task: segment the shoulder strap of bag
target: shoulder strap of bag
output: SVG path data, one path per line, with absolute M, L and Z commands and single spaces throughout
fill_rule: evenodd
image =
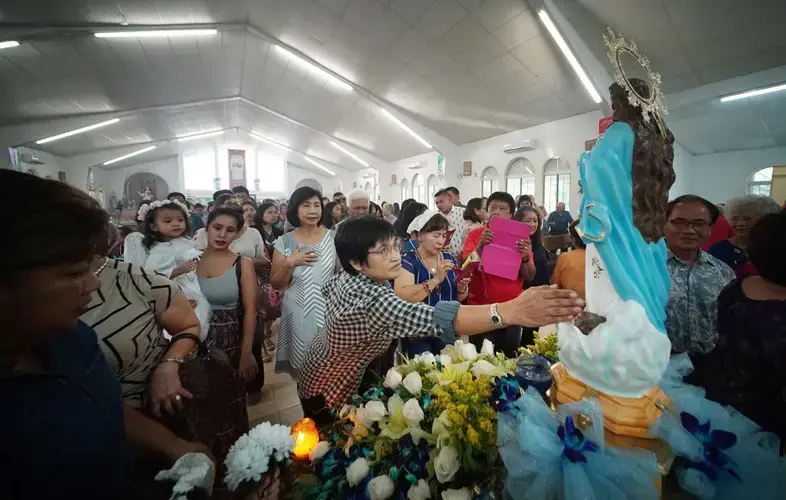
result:
M 242 275 L 241 262 L 242 256 L 238 255 L 234 263 L 236 270 L 237 281 L 238 289 L 238 315 L 242 318 L 244 311 L 243 301 L 242 286 Z

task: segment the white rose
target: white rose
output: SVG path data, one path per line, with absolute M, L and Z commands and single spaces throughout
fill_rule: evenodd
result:
M 464 488 L 456 490 L 452 488 L 442 492 L 441 496 L 443 500 L 471 500 L 470 489 Z
M 443 367 L 449 366 L 452 364 L 452 360 L 450 356 L 445 354 L 440 354 L 438 358 L 440 363 Z
M 487 361 L 481 359 L 476 362 L 472 368 L 472 372 L 475 377 L 479 377 L 480 375 L 493 376 L 496 369 L 494 365 Z
M 369 468 L 368 464 L 364 458 L 358 458 L 346 469 L 346 476 L 350 485 L 351 486 L 355 486 L 361 483 L 369 474 Z
M 321 441 L 311 449 L 310 454 L 310 458 L 311 462 L 320 460 L 325 454 L 329 451 L 330 447 L 329 443 L 325 441 Z
M 384 386 L 392 389 L 396 389 L 401 384 L 402 380 L 402 376 L 395 368 L 391 368 L 387 371 L 385 379 L 383 383 Z
M 422 363 L 426 365 L 436 365 L 436 357 L 430 352 L 426 352 L 415 356 L 415 360 Z
M 482 348 L 481 349 L 480 354 L 493 356 L 495 355 L 493 343 L 488 339 L 484 339 L 482 344 Z
M 367 418 L 372 421 L 376 422 L 382 419 L 387 413 L 386 409 L 385 404 L 379 401 L 370 401 L 365 405 L 366 413 Z
M 370 427 L 375 422 L 371 419 L 369 410 L 364 407 L 360 407 L 355 410 L 353 422 L 357 425 L 360 425 L 366 427 Z
M 408 421 L 410 425 L 417 426 L 424 418 L 424 413 L 419 404 L 417 398 L 410 398 L 404 405 L 402 410 L 404 418 Z
M 460 467 L 458 450 L 451 446 L 445 446 L 440 451 L 434 462 L 435 473 L 439 482 L 443 483 L 451 481 Z
M 427 482 L 421 478 L 416 485 L 412 485 L 409 489 L 407 495 L 407 500 L 426 500 L 431 498 L 431 492 Z
M 472 361 L 476 359 L 478 355 L 477 350 L 474 344 L 470 343 L 462 343 L 459 347 L 459 353 L 460 357 L 467 361 Z
M 402 384 L 407 391 L 414 395 L 419 395 L 422 389 L 422 381 L 420 375 L 416 372 L 412 372 L 404 378 Z
M 394 491 L 394 482 L 386 475 L 374 477 L 368 484 L 368 489 L 371 500 L 385 500 L 390 497 L 391 497 Z

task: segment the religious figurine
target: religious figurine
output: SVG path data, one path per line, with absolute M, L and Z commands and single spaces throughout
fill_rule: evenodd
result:
M 659 414 L 654 405 L 659 400 L 668 401 L 657 387 L 669 363 L 671 345 L 665 330 L 665 314 L 671 279 L 666 264 L 666 246 L 663 238 L 669 190 L 675 179 L 673 167 L 673 136 L 663 124 L 658 114 L 662 107 L 660 100 L 659 77 L 650 73 L 648 61 L 626 46 L 617 45 L 612 50 L 618 71 L 617 81 L 609 87 L 614 121 L 590 151 L 583 153 L 579 162 L 580 185 L 583 195 L 579 233 L 586 244 L 586 276 L 587 318 L 574 324 L 558 324 L 559 357 L 568 378 L 611 398 L 650 398 L 650 403 L 642 402 L 635 418 L 642 426 L 636 434 L 646 436 L 648 421 Z M 624 51 L 645 67 L 650 82 L 622 74 L 619 51 Z M 555 374 L 559 386 L 565 377 Z M 611 425 L 615 424 L 614 415 L 608 415 Z
M 143 190 L 143 191 L 138 192 L 141 201 L 153 201 L 155 200 L 155 196 L 153 192 L 151 191 L 150 187 L 146 185 Z

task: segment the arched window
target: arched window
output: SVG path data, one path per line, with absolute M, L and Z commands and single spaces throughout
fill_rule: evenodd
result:
M 426 194 L 425 183 L 421 174 L 415 174 L 412 181 L 413 197 L 417 202 L 422 203 L 426 203 L 425 196 Z
M 364 188 L 364 190 L 368 193 L 370 201 L 374 201 L 373 190 L 372 184 L 370 182 L 366 182 Z
M 772 190 L 773 167 L 765 167 L 755 172 L 748 178 L 747 189 L 748 194 L 771 196 Z
M 427 182 L 427 188 L 429 202 L 425 203 L 429 206 L 433 206 L 435 202 L 434 201 L 434 197 L 437 191 L 437 185 L 438 181 L 437 176 L 432 174 L 428 177 Z
M 566 211 L 570 210 L 569 204 L 570 182 L 570 167 L 568 163 L 565 159 L 559 157 L 555 157 L 548 160 L 544 166 L 544 204 L 547 212 L 550 213 L 556 209 L 556 205 L 560 202 L 565 203 Z
M 500 190 L 500 177 L 498 171 L 492 166 L 488 166 L 483 171 L 482 176 L 482 197 L 489 197 L 492 193 Z
M 409 183 L 407 179 L 402 179 L 401 184 L 401 200 L 402 202 L 410 198 L 409 189 Z
M 506 181 L 506 191 L 514 197 L 514 199 L 521 195 L 535 195 L 535 185 L 534 166 L 527 158 L 519 157 L 510 162 L 505 173 Z

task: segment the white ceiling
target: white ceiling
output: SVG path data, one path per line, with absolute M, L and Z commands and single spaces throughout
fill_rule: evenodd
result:
M 268 136 L 350 170 L 362 168 L 327 144 L 332 139 L 382 162 L 393 162 L 428 150 L 381 116 L 379 104 L 389 106 L 457 145 L 597 109 L 532 11 L 538 0 L 383 0 L 120 0 L 25 0 L 0 6 L 0 40 L 19 38 L 21 46 L 0 51 L 0 140 L 3 145 L 31 145 L 34 140 L 115 116 L 123 116 L 120 124 L 34 148 L 69 157 L 118 148 L 221 128 L 239 128 Z M 553 0 L 554 6 L 561 11 L 596 58 L 606 64 L 601 34 L 606 24 L 634 39 L 662 76 L 667 97 L 727 79 L 786 64 L 786 1 L 775 0 Z M 708 98 L 672 110 L 668 122 L 678 140 L 695 153 L 786 144 L 786 96 L 775 97 L 718 109 Z M 212 37 L 157 39 L 96 39 L 90 32 L 107 26 L 183 24 L 217 24 L 221 34 Z M 355 91 L 340 90 L 320 75 L 293 63 L 270 45 L 275 41 L 300 52 L 357 86 Z

